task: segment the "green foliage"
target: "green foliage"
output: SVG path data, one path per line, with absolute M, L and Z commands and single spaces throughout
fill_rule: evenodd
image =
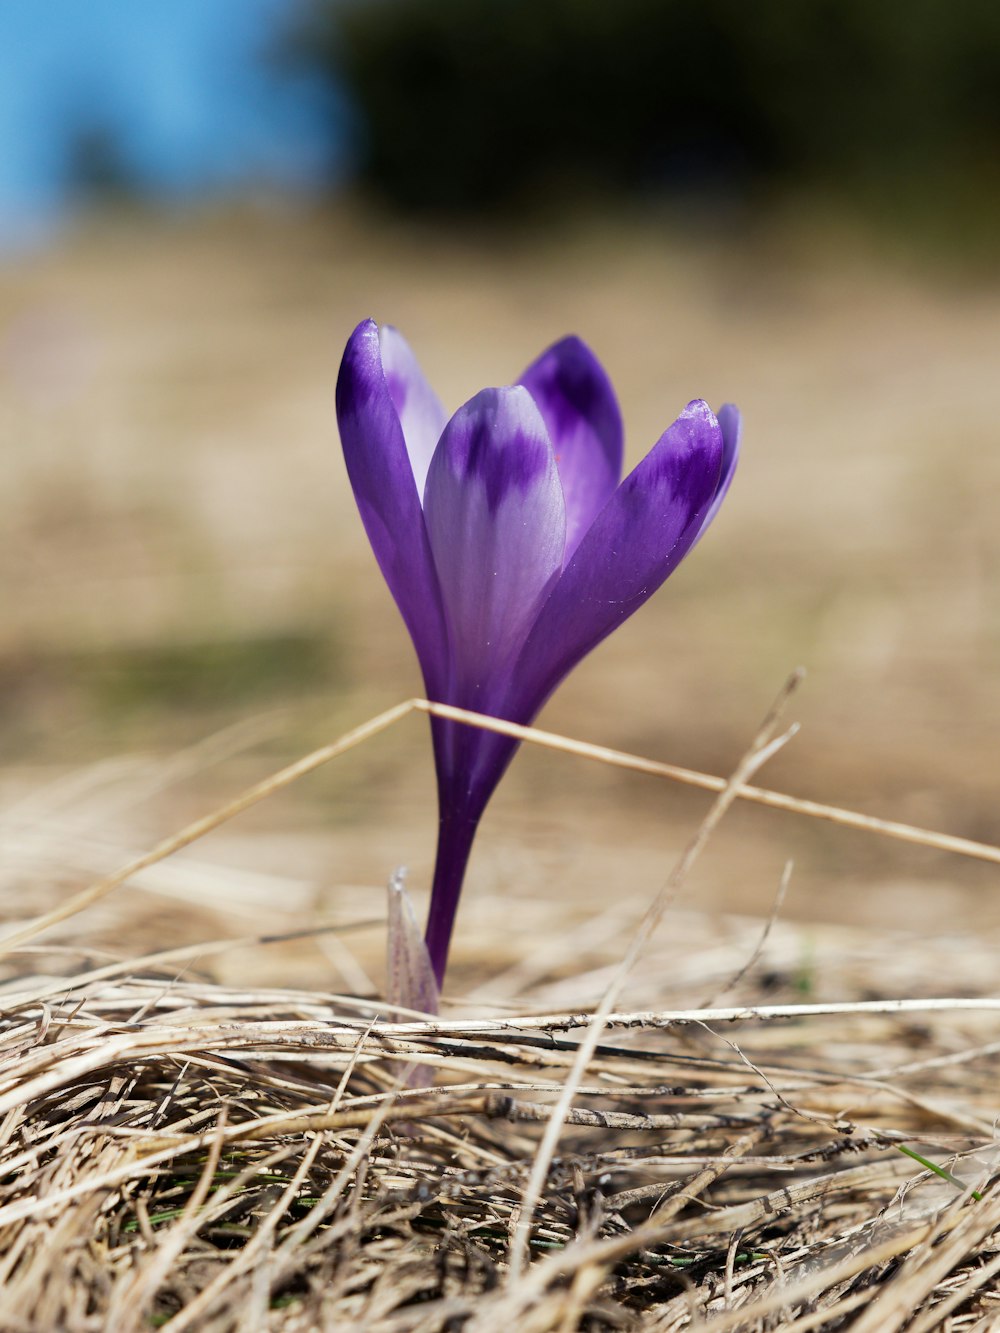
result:
M 168 735 L 172 740 L 202 733 L 206 725 L 219 725 L 252 709 L 327 692 L 343 679 L 341 651 L 335 636 L 305 632 L 281 632 L 202 640 L 157 641 L 7 658 L 0 662 L 0 718 L 8 755 L 44 747 L 50 735 L 58 735 L 63 750 L 73 736 L 86 747 L 88 735 L 115 733 L 121 742 L 134 743 Z
M 206 710 L 293 695 L 297 691 L 329 682 L 331 676 L 330 643 L 309 634 L 274 634 L 252 638 L 221 639 L 202 642 L 160 643 L 79 655 L 74 665 L 78 681 L 82 681 L 97 709 L 116 717 L 150 709 L 169 711 Z
M 917 180 L 929 201 L 960 170 L 995 190 L 1000 143 L 1000 8 L 984 0 L 943 6 L 936 0 L 824 0 L 792 5 L 785 0 L 456 0 L 306 0 L 302 45 L 314 61 L 347 87 L 361 118 L 363 178 L 387 200 L 401 208 L 472 211 L 563 194 L 568 186 L 610 191 L 745 191 L 763 184 L 815 184 L 890 195 L 900 179 Z

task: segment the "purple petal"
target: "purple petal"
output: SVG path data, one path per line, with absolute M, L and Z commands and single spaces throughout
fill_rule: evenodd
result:
M 588 652 L 644 603 L 674 570 L 697 539 L 718 488 L 723 454 L 723 438 L 719 423 L 704 401 L 692 402 L 613 495 L 586 534 L 544 606 L 514 671 L 514 693 L 507 715 L 519 720 L 532 718 L 561 679 Z
M 383 326 L 379 331 L 381 362 L 390 396 L 400 421 L 419 496 L 423 495 L 427 472 L 433 453 L 447 420 L 445 410 L 424 375 L 411 349 L 401 333 L 392 326 Z
M 544 352 L 525 372 L 520 382 L 528 389 L 539 408 L 553 444 L 566 503 L 566 559 L 572 555 L 583 536 L 618 485 L 622 471 L 623 435 L 621 416 L 615 394 L 605 371 L 586 345 L 577 337 L 567 337 Z
M 447 644 L 441 596 L 413 472 L 400 423 L 382 368 L 378 328 L 372 320 L 362 322 L 351 336 L 342 360 L 336 391 L 336 409 L 346 465 L 362 520 L 377 560 L 410 633 L 430 696 L 441 698 L 447 678 Z
M 718 411 L 718 420 L 723 440 L 723 452 L 720 478 L 714 498 L 704 518 L 697 540 L 699 540 L 714 519 L 730 487 L 738 461 L 742 431 L 742 422 L 739 410 L 733 404 L 726 404 Z
M 539 410 L 524 387 L 484 390 L 457 412 L 445 429 L 430 466 L 424 500 L 425 521 L 439 579 L 452 648 L 453 674 L 448 701 L 490 712 L 498 688 L 506 687 L 507 675 L 562 564 L 565 542 L 565 507 L 552 448 Z

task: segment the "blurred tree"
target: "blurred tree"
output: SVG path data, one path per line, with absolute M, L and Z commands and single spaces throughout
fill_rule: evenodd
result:
M 778 0 L 458 0 L 304 0 L 301 48 L 335 80 L 345 85 L 360 115 L 362 179 L 393 204 L 406 209 L 479 210 L 565 190 L 567 185 L 616 191 L 715 189 L 788 182 L 893 190 L 904 176 L 930 192 L 960 171 L 991 192 L 1000 181 L 1000 7 L 987 0 L 962 0 L 944 7 L 936 0 L 813 0 L 804 5 Z
M 98 121 L 94 121 L 76 126 L 69 139 L 66 152 L 67 161 L 66 174 L 67 184 L 74 195 L 89 201 L 121 200 L 130 196 L 134 191 L 135 181 L 118 136 L 111 127 Z

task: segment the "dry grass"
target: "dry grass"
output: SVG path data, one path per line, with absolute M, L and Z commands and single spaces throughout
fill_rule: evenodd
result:
M 139 956 L 25 941 L 56 921 L 48 914 L 7 942 L 0 1055 L 0 1327 L 6 1330 L 267 1329 L 789 1329 L 991 1329 L 1000 1319 L 1000 1190 L 995 1129 L 998 1056 L 993 943 L 987 938 L 929 941 L 668 911 L 660 944 L 641 950 L 668 901 L 659 900 L 641 928 L 623 903 L 574 926 L 563 904 L 513 923 L 504 900 L 492 903 L 492 931 L 478 923 L 482 952 L 465 969 L 491 978 L 440 1019 L 400 1021 L 375 999 L 220 981 L 210 971 L 226 940 Z M 763 734 L 698 831 L 669 883 L 679 881 L 717 819 L 773 743 Z M 506 929 L 522 960 L 501 972 L 487 942 Z M 347 945 L 354 922 L 341 919 L 307 931 Z M 406 1086 L 409 1065 L 433 1069 L 434 1088 Z M 611 1005 L 626 981 L 621 959 L 631 962 L 628 1010 Z M 120 902 L 110 889 L 79 901 Z M 257 945 L 281 951 L 285 937 Z
M 414 654 L 368 548 L 339 455 L 332 402 L 337 362 L 349 330 L 368 312 L 404 328 L 449 409 L 485 385 L 511 378 L 552 338 L 579 331 L 603 358 L 623 403 L 630 463 L 638 460 L 689 397 L 737 401 L 746 413 L 746 456 L 712 534 L 662 591 L 574 673 L 547 708 L 542 726 L 711 772 L 727 772 L 781 671 L 802 660 L 812 672 L 801 712 L 805 735 L 774 764 L 771 786 L 991 844 L 1000 842 L 995 772 L 1000 662 L 1000 526 L 994 521 L 1000 469 L 992 385 L 1000 336 L 1000 284 L 919 268 L 815 217 L 764 219 L 731 235 L 667 225 L 662 217 L 576 221 L 543 233 L 446 233 L 388 222 L 347 201 L 314 216 L 250 206 L 198 216 L 103 219 L 4 270 L 0 293 L 0 740 L 5 788 L 33 786 L 41 763 L 65 768 L 148 746 L 162 751 L 248 713 L 291 701 L 298 709 L 291 756 L 416 690 Z M 902 910 L 927 931 L 1000 926 L 993 868 L 841 835 L 821 824 L 735 814 L 691 888 L 711 907 L 764 913 L 784 855 L 797 859 L 788 913 L 890 928 Z M 635 847 L 632 875 L 648 888 L 696 816 L 698 797 L 661 799 L 659 787 L 534 753 L 514 765 L 490 817 L 501 836 L 478 851 L 477 884 L 498 892 L 516 878 L 523 892 L 603 904 L 619 837 Z M 369 881 L 402 859 L 427 883 L 433 851 L 426 738 L 414 720 L 337 790 L 302 786 L 273 825 L 324 833 L 318 870 L 335 865 L 338 884 Z M 251 780 L 239 771 L 134 831 L 135 851 Z M 304 859 L 287 846 L 270 862 L 277 874 Z
M 666 233 L 657 219 L 519 240 L 412 233 L 349 209 L 311 219 L 241 211 L 198 220 L 110 220 L 4 273 L 0 359 L 0 563 L 6 571 L 0 704 L 4 749 L 0 915 L 11 924 L 0 961 L 0 1331 L 418 1329 L 972 1330 L 1000 1327 L 995 869 L 996 854 L 998 459 L 992 381 L 1000 306 L 996 283 L 954 284 L 793 224 L 726 239 Z M 203 835 L 347 748 L 338 741 L 263 782 L 242 747 L 278 737 L 298 749 L 412 690 L 413 658 L 367 550 L 336 455 L 331 396 L 336 359 L 348 330 L 369 311 L 405 327 L 450 406 L 521 367 L 545 342 L 575 328 L 596 345 L 620 387 L 634 460 L 689 395 L 740 401 L 748 418 L 747 463 L 709 543 L 563 690 L 549 713 L 555 729 L 724 771 L 776 670 L 803 657 L 814 667 L 803 742 L 779 760 L 774 785 L 893 815 L 893 824 L 594 746 L 589 757 L 779 808 L 782 821 L 734 814 L 698 870 L 653 937 L 636 949 L 637 931 L 668 853 L 690 835 L 697 796 L 662 802 L 658 786 L 533 750 L 504 783 L 464 906 L 444 1018 L 392 1023 L 377 996 L 385 934 L 371 880 L 405 857 L 426 882 L 430 807 L 426 738 L 398 727 L 294 806 L 274 799 L 200 849 Z M 74 759 L 187 740 L 230 718 L 293 698 L 323 715 L 241 724 L 166 761 L 132 754 L 66 774 Z M 798 858 L 787 909 L 764 917 L 789 846 Z M 416 1061 L 435 1073 L 434 1089 L 401 1086 L 400 1069 Z M 241 787 L 243 795 L 205 819 L 192 817 Z
M 771 1013 L 726 1021 L 650 1012 L 614 1015 L 571 1105 L 530 1229 L 531 1265 L 508 1283 L 507 1257 L 527 1174 L 586 1017 L 566 1014 L 523 1025 L 515 1015 L 482 1023 L 373 1024 L 371 1006 L 316 993 L 235 990 L 135 958 L 118 979 L 78 980 L 57 997 L 13 981 L 6 986 L 3 1083 L 2 1324 L 8 1329 L 136 1329 L 166 1321 L 171 1329 L 452 1328 L 758 1328 L 769 1313 L 788 1328 L 834 1328 L 863 1301 L 877 1329 L 936 1328 L 946 1309 L 965 1316 L 953 1327 L 973 1327 L 996 1306 L 1000 1193 L 990 1182 L 999 1161 L 993 1132 L 999 1046 L 973 1006 L 907 1012 Z M 434 1091 L 397 1089 L 399 1060 L 431 1064 L 440 1078 Z M 942 1165 L 953 1180 L 937 1178 L 899 1150 L 903 1145 Z M 696 947 L 679 932 L 674 947 Z

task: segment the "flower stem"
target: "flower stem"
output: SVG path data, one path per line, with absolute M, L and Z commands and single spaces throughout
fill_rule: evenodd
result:
M 442 987 L 454 922 L 464 877 L 479 821 L 479 816 L 471 817 L 449 813 L 442 814 L 440 819 L 435 867 L 425 940 L 438 987 Z

